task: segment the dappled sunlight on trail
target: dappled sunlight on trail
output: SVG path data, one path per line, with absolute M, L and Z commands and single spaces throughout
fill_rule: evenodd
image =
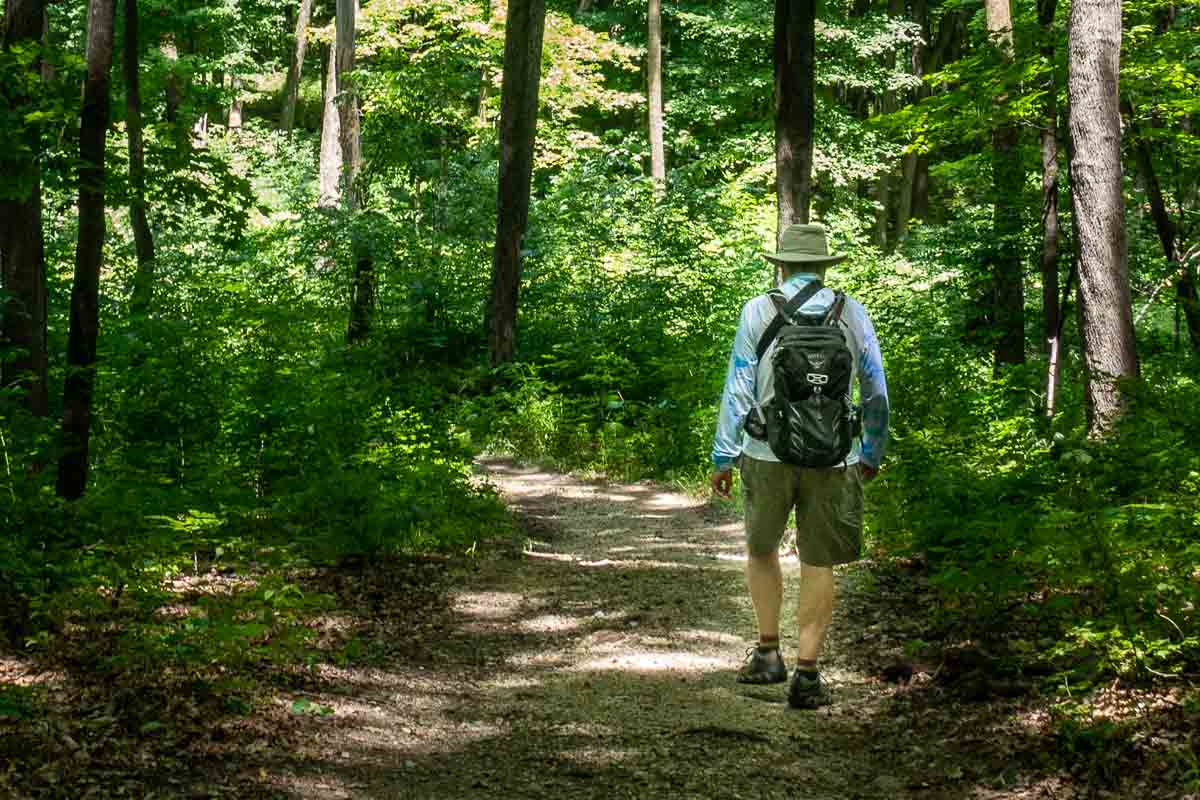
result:
M 329 684 L 346 690 L 313 694 L 331 713 L 305 722 L 312 728 L 305 750 L 273 768 L 273 787 L 296 798 L 736 798 L 1054 798 L 1035 789 L 998 793 L 980 782 L 989 767 L 964 771 L 959 743 L 998 737 L 974 710 L 948 717 L 907 710 L 904 691 L 862 671 L 851 656 L 871 621 L 838 612 L 823 668 L 836 687 L 836 705 L 817 712 L 792 712 L 785 704 L 785 687 L 739 687 L 733 676 L 756 631 L 744 584 L 742 529 L 729 510 L 654 486 L 587 481 L 498 460 L 485 460 L 482 478 L 496 484 L 525 528 L 521 550 L 476 561 L 476 570 L 459 576 L 445 598 L 449 623 L 439 623 L 410 655 L 379 669 L 350 670 Z M 1027 751 L 1036 735 L 1009 730 L 1006 752 Z M 862 570 L 846 571 L 842 590 L 857 593 Z M 797 578 L 795 558 L 785 558 L 786 580 Z

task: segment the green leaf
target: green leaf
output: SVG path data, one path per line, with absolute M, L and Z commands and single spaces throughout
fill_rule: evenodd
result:
M 305 698 L 299 698 L 291 704 L 291 711 L 296 714 L 310 714 L 320 716 L 328 716 L 335 713 L 332 707 L 313 702 Z

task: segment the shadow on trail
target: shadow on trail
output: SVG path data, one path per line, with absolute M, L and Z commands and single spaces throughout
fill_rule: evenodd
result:
M 976 798 L 980 800 L 1103 797 L 1092 785 L 1056 771 L 1054 745 L 1038 715 L 1022 699 L 964 705 L 932 684 L 890 685 L 863 671 L 864 631 L 892 600 L 872 593 L 865 566 L 846 572 L 841 583 L 856 602 L 840 604 L 824 666 L 838 688 L 836 705 L 813 713 L 788 710 L 783 687 L 739 687 L 733 676 L 754 633 L 753 613 L 744 587 L 741 525 L 726 512 L 655 486 L 594 483 L 491 460 L 485 467 L 522 522 L 528 538 L 522 551 L 460 560 L 393 561 L 318 571 L 303 578 L 304 591 L 335 594 L 339 611 L 307 619 L 326 659 L 308 668 L 255 675 L 269 691 L 244 715 L 221 713 L 163 685 L 161 696 L 104 695 L 81 675 L 65 674 L 61 691 L 71 694 L 71 728 L 42 725 L 39 742 L 56 753 L 46 761 L 80 766 L 21 785 L 13 797 L 143 797 L 426 798 Z M 360 638 L 362 650 L 347 656 L 344 643 Z M 10 787 L 0 764 L 0 797 Z M 165 723 L 152 731 L 138 728 L 148 720 Z
M 739 687 L 733 677 L 754 626 L 741 572 L 741 525 L 658 487 L 586 483 L 493 461 L 488 467 L 531 534 L 530 550 L 519 557 L 492 561 L 452 593 L 455 621 L 427 649 L 427 661 L 397 663 L 377 676 L 384 684 L 359 683 L 360 694 L 328 718 L 306 720 L 296 739 L 320 743 L 266 765 L 275 786 L 291 797 L 420 798 L 461 797 L 601 798 L 686 797 L 925 798 L 1062 797 L 1060 780 L 1038 766 L 1047 742 L 1017 702 L 961 706 L 940 702 L 933 689 L 889 687 L 848 667 L 849 633 L 866 623 L 839 618 L 828 671 L 840 685 L 837 705 L 813 713 L 788 710 L 783 687 Z

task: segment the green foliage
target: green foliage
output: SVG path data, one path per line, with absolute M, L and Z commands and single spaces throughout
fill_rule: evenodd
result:
M 1060 757 L 1082 771 L 1092 781 L 1107 785 L 1113 785 L 1121 775 L 1124 766 L 1123 762 L 1131 753 L 1132 747 L 1127 726 L 1104 720 L 1089 720 L 1079 711 L 1065 710 L 1058 721 L 1056 740 Z
M 469 454 L 430 407 L 442 391 L 434 373 L 406 388 L 415 375 L 396 348 L 408 345 L 386 338 L 349 350 L 344 344 L 343 272 L 315 252 L 344 248 L 349 233 L 321 214 L 294 215 L 313 197 L 306 173 L 295 166 L 306 146 L 251 126 L 238 142 L 212 137 L 208 147 L 172 164 L 153 193 L 151 212 L 157 223 L 156 293 L 150 314 L 131 317 L 124 306 L 134 265 L 127 231 L 117 227 L 101 314 L 100 366 L 92 440 L 92 479 L 84 499 L 68 504 L 53 497 L 54 421 L 22 417 L 11 391 L 0 399 L 0 600 L 7 638 L 19 646 L 51 653 L 72 645 L 62 631 L 116 620 L 119 638 L 75 654 L 93 672 L 207 674 L 214 663 L 236 672 L 306 662 L 313 650 L 308 623 L 330 600 L 301 588 L 297 571 L 350 558 L 380 558 L 420 550 L 472 551 L 483 539 L 511 530 L 498 500 L 470 477 Z M 59 259 L 70 251 L 51 237 L 52 297 L 61 302 Z M 189 592 L 186 586 L 230 583 L 228 590 Z M 266 185 L 279 191 L 256 193 L 260 205 L 250 202 L 252 188 Z M 172 152 L 151 148 L 163 169 Z M 55 353 L 65 332 L 52 334 Z
M 29 687 L 10 685 L 0 686 L 0 719 L 7 720 L 31 719 L 35 712 L 34 701 L 35 697 L 34 691 Z
M 70 505 L 52 497 L 58 419 L 29 420 L 12 388 L 0 388 L 0 606 L 11 641 L 49 650 L 67 625 L 121 617 L 122 645 L 92 661 L 114 671 L 162 664 L 184 672 L 218 660 L 247 669 L 304 660 L 304 621 L 329 601 L 302 589 L 297 572 L 316 564 L 426 550 L 472 551 L 483 536 L 509 531 L 497 498 L 471 478 L 471 456 L 489 449 L 619 476 L 699 482 L 705 471 L 732 332 L 741 305 L 769 285 L 771 268 L 754 255 L 775 235 L 771 20 L 761 3 L 689 0 L 664 9 L 668 191 L 660 197 L 645 176 L 643 1 L 613 0 L 571 17 L 575 3 L 552 4 L 548 15 L 530 228 L 524 239 L 519 361 L 496 370 L 483 365 L 483 323 L 495 222 L 496 138 L 504 21 L 476 1 L 366 3 L 354 82 L 363 102 L 366 202 L 360 214 L 315 210 L 314 138 L 302 129 L 288 137 L 253 118 L 236 134 L 217 124 L 234 76 L 259 96 L 247 109 L 268 114 L 291 45 L 278 0 L 181 4 L 142 3 L 142 65 L 149 211 L 158 250 L 152 311 L 131 318 L 127 303 L 136 262 L 122 207 L 129 199 L 121 79 L 116 77 L 108 179 L 110 210 L 89 495 Z M 990 128 L 1000 120 L 1038 128 L 1051 70 L 1064 92 L 1065 26 L 1057 26 L 1053 60 L 1031 5 L 1016 6 L 1014 62 L 988 46 L 981 8 L 948 4 L 929 9 L 935 22 L 970 13 L 962 53 L 919 81 L 908 66 L 922 26 L 844 1 L 822 7 L 818 29 L 814 215 L 851 257 L 829 277 L 867 305 L 881 334 L 894 410 L 890 461 L 871 494 L 870 541 L 882 553 L 925 557 L 947 627 L 968 616 L 982 626 L 1031 618 L 1060 678 L 1078 688 L 1109 674 L 1177 673 L 1200 660 L 1197 626 L 1200 462 L 1193 451 L 1196 361 L 1173 348 L 1170 313 L 1154 307 L 1139 332 L 1144 374 L 1119 439 L 1102 445 L 1086 440 L 1080 359 L 1069 347 L 1056 420 L 1042 419 L 1045 363 L 1032 346 L 1030 363 L 993 379 L 987 330 L 966 330 L 976 314 L 993 227 Z M 82 2 L 52 5 L 51 82 L 31 73 L 31 47 L 0 53 L 0 151 L 21 161 L 31 128 L 42 133 L 53 386 L 61 386 L 75 237 Z M 1177 22 L 1163 25 L 1161 3 L 1127 4 L 1121 89 L 1159 170 L 1181 237 L 1193 234 L 1197 169 L 1195 3 L 1176 4 Z M 930 210 L 895 254 L 872 245 L 880 207 L 873 193 L 904 151 L 930 157 Z M 1162 259 L 1140 176 L 1126 183 L 1131 223 L 1131 281 L 1140 303 L 1177 269 Z M 1029 275 L 1029 341 L 1035 341 L 1040 168 L 1031 132 L 1019 143 L 1025 179 L 1013 225 Z M 344 345 L 351 238 L 367 243 L 378 277 L 377 325 L 368 344 Z M 228 569 L 250 577 L 227 596 L 180 596 L 170 585 Z M 1109 734 L 1064 727 L 1063 752 L 1082 753 Z M 25 196 L 28 172 L 5 171 L 0 197 Z M 168 82 L 184 94 L 177 121 L 163 122 Z M 206 113 L 213 126 L 204 142 L 192 141 L 191 126 Z M 328 40 L 328 7 L 318 7 L 312 28 Z M 322 89 L 311 76 L 301 86 L 312 110 Z M 182 602 L 186 612 L 164 619 L 159 611 Z M 159 48 L 170 33 L 178 58 Z M 323 713 L 297 700 L 295 713 Z
M 1108 671 L 1129 674 L 1176 670 L 1200 657 L 1194 608 L 1200 594 L 1196 578 L 1200 552 L 1195 546 L 1199 508 L 1193 488 L 1200 463 L 1186 443 L 1198 434 L 1186 402 L 1194 390 L 1193 365 L 1170 351 L 1144 365 L 1145 377 L 1118 439 L 1101 444 L 1086 441 L 1080 407 L 1078 361 L 1068 360 L 1061 403 L 1066 412 L 1051 426 L 1039 417 L 1046 363 L 1040 360 L 993 381 L 987 352 L 961 342 L 961 295 L 954 272 L 938 274 L 945 262 L 923 268 L 899 258 L 859 274 L 868 281 L 857 290 L 873 313 L 885 348 L 893 410 L 893 444 L 885 477 L 875 488 L 872 527 L 881 544 L 896 553 L 920 552 L 929 559 L 947 623 L 967 611 L 981 623 L 1002 626 L 1016 605 L 1038 607 L 1043 629 L 1063 638 L 1057 654 L 1070 664 L 1080 651 L 1100 657 L 1101 670 L 1087 668 L 1073 676 L 1072 685 L 1090 682 Z
M 310 714 L 318 716 L 328 716 L 334 714 L 334 709 L 311 701 L 306 698 L 299 698 L 292 703 L 291 708 L 292 713 L 297 714 Z
M 259 665 L 282 667 L 306 658 L 312 631 L 301 623 L 308 617 L 331 604 L 328 597 L 307 595 L 297 586 L 274 578 L 266 583 L 225 594 L 205 595 L 194 602 L 186 615 L 164 621 L 160 614 L 127 626 L 121 642 L 115 654 L 101 661 L 100 668 L 112 672 L 152 673 L 160 669 L 203 670 L 215 662 L 234 674 Z M 167 598 L 156 592 L 148 592 L 138 598 L 144 609 L 155 608 Z

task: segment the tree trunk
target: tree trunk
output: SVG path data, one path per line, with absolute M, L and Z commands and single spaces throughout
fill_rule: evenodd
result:
M 339 112 L 336 104 L 337 86 L 335 48 L 329 47 L 325 60 L 326 70 L 324 83 L 322 125 L 319 155 L 319 189 L 318 206 L 322 208 L 336 208 L 340 202 L 341 157 Z
M 290 134 L 294 126 L 300 79 L 307 45 L 307 31 L 311 18 L 312 0 L 300 0 L 295 29 L 294 47 L 285 86 L 284 104 L 281 115 L 281 127 Z
M 649 138 L 651 154 L 651 176 L 656 185 L 656 192 L 661 195 L 665 188 L 666 176 L 665 165 L 662 75 L 661 16 L 661 0 L 648 0 L 648 46 L 647 57 Z
M 924 74 L 939 70 L 957 55 L 955 51 L 961 39 L 965 37 L 961 30 L 963 14 L 960 10 L 944 10 L 935 35 L 926 6 L 924 27 L 929 45 L 923 49 L 922 70 Z M 917 158 L 913 188 L 912 217 L 924 220 L 929 218 L 929 155 L 922 154 Z M 923 97 L 931 91 L 927 85 L 922 88 Z
M 478 105 L 478 120 L 481 127 L 487 123 L 487 104 L 492 79 L 490 66 L 485 59 L 480 69 L 480 89 Z M 484 0 L 483 7 L 483 21 L 490 27 L 492 16 L 492 0 Z
M 1200 296 L 1197 291 L 1196 272 L 1190 262 L 1182 265 L 1176 284 L 1177 301 L 1176 308 L 1176 348 L 1179 340 L 1179 312 L 1181 309 L 1186 320 L 1190 341 L 1194 351 L 1200 352 Z M 1158 9 L 1157 14 L 1156 33 L 1161 35 L 1171 30 L 1178 20 L 1178 7 L 1174 4 Z M 1195 205 L 1197 184 L 1193 181 L 1191 185 L 1190 198 L 1179 197 L 1180 207 Z M 1185 131 L 1191 132 L 1191 120 L 1186 118 L 1180 123 Z M 1184 195 L 1181 189 L 1178 194 Z M 1177 254 L 1177 259 L 1182 257 Z
M 926 220 L 929 216 L 929 158 L 925 155 L 919 155 L 916 160 L 913 188 L 912 211 L 912 217 L 921 220 Z
M 1189 263 L 1184 266 L 1176 284 L 1178 305 L 1182 308 L 1186 321 L 1191 344 L 1194 351 L 1200 352 L 1200 297 L 1197 290 L 1196 275 L 1193 266 Z
M 500 130 L 500 153 L 496 235 L 488 319 L 489 356 L 493 364 L 511 361 L 516 353 L 516 322 L 521 271 L 521 244 L 527 225 L 538 108 L 545 13 L 544 0 L 510 0 L 508 5 L 502 89 Z
M 923 74 L 937 71 L 961 56 L 962 43 L 968 38 L 965 31 L 965 15 L 961 9 L 944 10 L 935 35 L 925 8 L 925 27 L 929 44 L 924 50 Z M 930 183 L 929 166 L 930 162 L 929 155 L 919 155 L 916 162 L 912 204 L 912 217 L 924 220 L 929 218 L 929 191 Z M 926 85 L 921 91 L 927 96 L 931 89 Z
M 1070 295 L 1078 273 L 1078 257 L 1074 256 L 1062 291 L 1061 300 L 1057 303 L 1059 310 L 1058 327 L 1050 341 L 1046 397 L 1045 414 L 1048 419 L 1053 419 L 1056 409 L 1056 404 L 1060 382 L 1061 366 L 1066 357 L 1067 347 L 1063 334 Z
M 1172 271 L 1172 281 L 1175 285 L 1177 298 L 1186 319 L 1189 336 L 1193 349 L 1200 352 L 1200 307 L 1197 303 L 1195 280 L 1191 265 L 1184 262 L 1178 246 L 1176 229 L 1168 211 L 1154 165 L 1150 145 L 1142 135 L 1131 105 L 1124 102 L 1123 106 L 1128 118 L 1128 131 L 1137 168 L 1145 184 L 1152 217 L 1164 255 Z
M 46 416 L 48 412 L 47 305 L 46 267 L 41 209 L 40 167 L 41 135 L 37 125 L 29 125 L 24 137 L 27 151 L 0 155 L 0 172 L 23 189 L 23 196 L 0 200 L 0 284 L 11 296 L 0 312 L 0 343 L 17 351 L 15 357 L 0 364 L 0 379 L 5 387 L 19 385 L 25 392 L 25 406 L 34 416 Z M 43 37 L 44 9 L 42 0 L 8 0 L 3 43 L 5 51 L 37 44 Z M 32 103 L 30 97 L 10 97 L 11 110 L 23 115 Z M 35 72 L 42 72 L 38 59 L 29 68 Z
M 985 20 L 992 45 L 998 49 L 1007 61 L 1011 61 L 1013 57 L 1013 31 L 1010 0 L 985 0 Z
M 894 165 L 886 163 L 877 178 L 875 193 L 877 204 L 875 211 L 874 238 L 876 244 L 881 250 L 890 251 L 894 245 L 895 239 L 891 224 L 897 210 L 897 197 L 903 175 L 898 175 Z M 879 115 L 887 115 L 897 111 L 898 101 L 896 92 L 886 88 L 877 98 Z M 904 13 L 905 5 L 904 0 L 888 0 L 887 13 L 890 19 L 899 20 Z M 894 52 L 881 59 L 881 67 L 886 72 L 894 71 L 896 64 Z
M 909 220 L 912 218 L 913 200 L 917 177 L 917 168 L 918 156 L 913 153 L 905 153 L 901 159 L 900 182 L 897 188 L 895 228 L 895 238 L 898 246 L 908 239 Z
M 1068 91 L 1071 105 L 1070 132 L 1073 142 L 1071 178 L 1075 201 L 1079 251 L 1080 317 L 1085 366 L 1089 435 L 1102 436 L 1110 432 L 1125 406 L 1118 380 L 1139 375 L 1132 319 L 1122 185 L 1120 118 L 1118 104 L 1120 51 L 1122 31 L 1121 0 L 1073 0 L 1070 19 Z
M 105 144 L 110 112 L 110 74 L 113 52 L 115 0 L 88 0 L 87 67 L 80 132 L 79 225 L 74 278 L 72 289 L 68 350 L 68 368 L 64 388 L 63 441 L 57 479 L 58 495 L 68 499 L 79 498 L 86 489 L 88 473 L 88 452 L 98 330 L 98 292 L 105 234 Z
M 161 47 L 162 54 L 169 65 L 165 91 L 165 122 L 172 124 L 178 123 L 178 113 L 182 98 L 179 78 L 177 73 L 178 65 L 178 49 L 174 34 L 167 34 Z
M 352 342 L 364 340 L 370 332 L 375 300 L 375 283 L 374 266 L 362 236 L 358 233 L 356 215 L 362 206 L 361 165 L 361 142 L 357 93 L 349 77 L 355 67 L 355 47 L 357 0 L 337 0 L 336 15 L 336 50 L 335 64 L 339 129 L 342 160 L 342 197 L 351 229 L 351 249 L 354 265 L 351 283 L 350 308 L 347 341 Z
M 897 243 L 903 243 L 908 237 L 909 222 L 917 202 L 915 196 L 919 175 L 920 156 L 916 153 L 906 153 L 901 160 L 901 183 L 897 200 L 896 233 Z M 923 79 L 928 58 L 929 42 L 931 34 L 926 0 L 912 0 L 912 20 L 921 29 L 921 39 L 912 46 L 910 67 L 913 75 L 919 79 Z M 923 81 L 916 92 L 915 101 L 918 102 L 929 94 L 926 85 Z M 928 172 L 926 163 L 926 170 L 921 180 L 927 189 Z M 927 205 L 927 199 L 922 201 Z
M 139 26 L 137 0 L 124 0 L 125 24 L 125 38 L 123 63 L 126 86 L 126 120 L 128 144 L 130 192 L 130 218 L 134 236 L 137 267 L 134 277 L 130 311 L 141 313 L 148 311 L 152 300 L 155 266 L 155 256 L 153 238 L 147 218 L 147 207 L 145 193 L 145 173 L 140 88 L 138 34 Z
M 1058 305 L 1058 324 L 1052 344 L 1047 380 L 1046 418 L 1054 419 L 1062 364 L 1066 359 L 1068 344 L 1063 335 L 1069 314 L 1071 293 L 1078 279 L 1080 263 L 1078 213 L 1075 194 L 1072 188 L 1068 193 L 1072 236 L 1071 235 L 1070 265 Z M 1072 166 L 1074 159 L 1073 140 L 1068 134 L 1065 138 L 1065 161 L 1067 168 L 1067 181 L 1069 190 L 1074 186 Z M 1078 309 L 1082 301 L 1077 291 L 1076 311 L 1077 325 L 1082 330 L 1082 314 Z M 1064 117 L 1069 134 L 1071 110 L 1069 100 L 1064 109 Z
M 986 251 L 993 282 L 993 316 L 996 329 L 994 357 L 994 368 L 997 373 L 1006 365 L 1023 363 L 1025 359 L 1024 338 L 1024 298 L 1023 269 L 1020 257 L 1021 230 L 1020 219 L 1020 199 L 1024 178 L 1020 157 L 1018 130 L 1007 116 L 1009 97 L 1006 89 L 994 98 L 996 114 L 992 135 L 993 153 L 993 237 Z M 1009 0 L 985 0 L 986 23 L 993 45 L 998 49 L 1004 69 L 1013 62 L 1013 33 Z
M 783 233 L 791 223 L 808 223 L 812 189 L 815 31 L 816 0 L 776 0 L 774 20 L 774 66 L 776 111 L 775 116 L 778 217 L 777 222 L 777 242 L 781 241 Z
M 967 18 L 962 9 L 948 9 L 943 12 L 938 28 L 937 35 L 928 51 L 928 60 L 926 67 L 928 72 L 938 71 L 961 57 L 964 44 L 968 39 L 967 29 Z
M 51 45 L 51 40 L 48 10 L 43 2 L 42 27 L 42 40 L 43 52 L 48 52 Z M 41 66 L 41 76 L 44 83 L 49 83 L 53 81 L 55 77 L 55 66 L 51 61 L 43 59 Z
M 1056 346 L 1060 310 L 1058 300 L 1059 178 L 1057 143 L 1057 80 L 1055 62 L 1056 27 L 1055 22 L 1057 0 L 1039 0 L 1038 5 L 1042 41 L 1041 52 L 1047 71 L 1044 87 L 1046 93 L 1043 108 L 1043 126 L 1040 133 L 1043 174 L 1043 197 L 1041 217 L 1042 233 L 1042 245 L 1040 264 L 1043 298 L 1043 336 L 1048 352 Z
M 227 129 L 232 130 L 241 129 L 243 121 L 243 103 L 241 95 L 241 79 L 237 77 L 231 77 L 231 95 L 230 102 L 227 114 Z
M 873 241 L 880 250 L 886 251 L 889 246 L 889 221 L 892 197 L 891 187 L 892 177 L 890 171 L 884 171 L 878 176 L 873 192 L 876 203 L 873 231 Z
M 1049 361 L 1046 388 L 1046 416 L 1052 419 L 1055 413 L 1061 373 L 1066 348 L 1062 339 L 1062 310 L 1059 300 L 1059 280 L 1058 253 L 1060 222 L 1059 215 L 1059 175 L 1057 138 L 1058 130 L 1057 82 L 1055 48 L 1057 35 L 1055 23 L 1057 0 L 1038 0 L 1041 39 L 1041 52 L 1047 72 L 1045 83 L 1046 96 L 1043 106 L 1043 127 L 1040 133 L 1043 174 L 1043 197 L 1041 217 L 1042 233 L 1042 248 L 1040 258 L 1040 270 L 1042 286 L 1043 337 Z

